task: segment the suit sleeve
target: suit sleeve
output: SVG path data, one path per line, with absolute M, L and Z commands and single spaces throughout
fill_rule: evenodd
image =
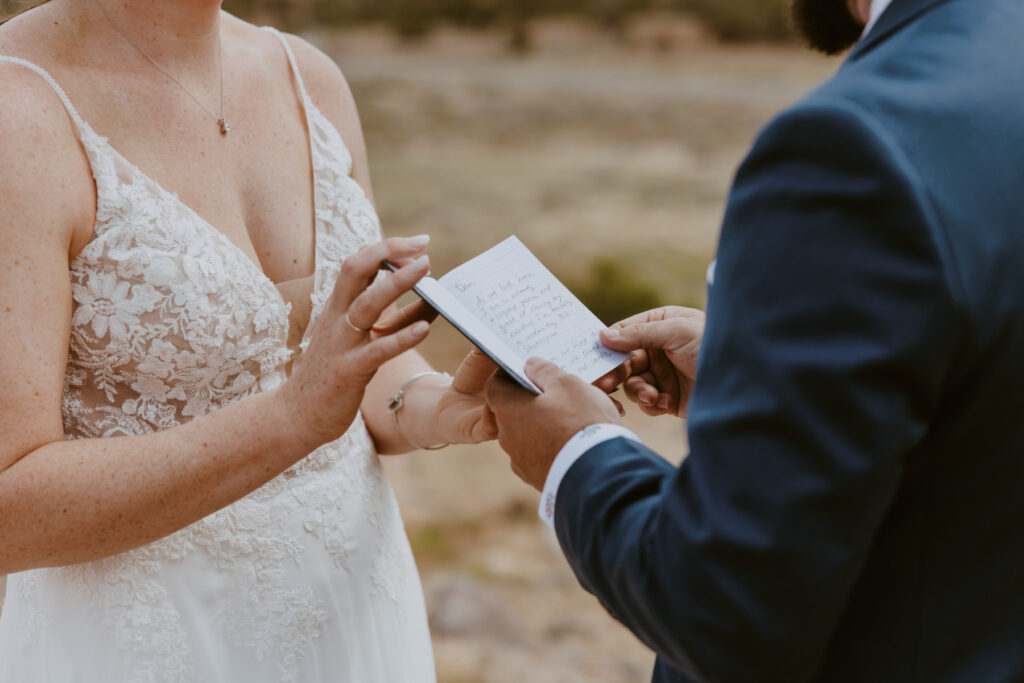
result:
M 621 439 L 594 447 L 569 470 L 559 489 L 555 523 L 560 542 L 582 585 L 672 666 L 700 681 L 801 681 L 813 675 L 858 577 L 875 535 L 900 487 L 905 468 L 928 433 L 963 329 L 961 297 L 927 200 L 900 151 L 872 121 L 845 103 L 818 103 L 785 113 L 764 131 L 737 175 L 723 226 L 696 385 L 689 415 L 690 455 L 677 470 L 641 446 Z

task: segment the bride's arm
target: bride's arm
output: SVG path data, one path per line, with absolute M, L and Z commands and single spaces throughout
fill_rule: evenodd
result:
M 483 399 L 483 384 L 496 367 L 480 353 L 471 354 L 456 373 L 454 380 L 438 375 L 425 376 L 416 380 L 408 388 L 399 417 L 401 429 L 396 428 L 394 416 L 386 410 L 390 399 L 409 378 L 419 373 L 432 370 L 430 364 L 414 349 L 383 366 L 368 387 L 362 406 L 362 411 L 378 452 L 385 454 L 403 453 L 417 448 L 451 442 L 478 442 L 496 437 L 496 426 L 488 421 Z M 374 198 L 364 138 L 356 105 L 349 86 L 336 64 L 328 57 L 308 43 L 294 36 L 287 36 L 310 95 L 317 107 L 339 130 L 353 160 L 352 176 L 361 186 L 372 203 Z
M 404 390 L 403 404 L 396 418 L 387 408 L 396 392 L 411 378 L 421 372 L 430 370 L 430 366 L 413 350 L 383 366 L 368 387 L 363 402 L 362 411 L 379 452 L 384 454 L 403 453 L 414 449 L 454 443 L 477 443 L 497 437 L 497 426 L 484 401 L 484 385 L 497 367 L 485 355 L 475 350 L 466 357 L 453 377 L 430 375 L 417 378 Z
M 398 275 L 362 291 L 382 258 L 408 258 L 422 250 L 397 239 L 379 244 L 349 259 L 301 367 L 280 389 L 255 396 L 174 429 L 141 436 L 64 441 L 61 407 L 72 307 L 67 260 L 91 229 L 92 180 L 84 160 L 70 160 L 78 142 L 60 103 L 50 94 L 35 96 L 34 84 L 24 83 L 26 95 L 0 101 L 0 186 L 4 195 L 0 221 L 0 514 L 0 575 L 37 567 L 62 565 L 106 557 L 161 538 L 229 504 L 272 478 L 321 444 L 341 434 L 354 417 L 367 383 L 378 366 L 418 343 L 426 333 L 421 326 L 372 342 L 343 323 L 346 310 L 371 320 L 425 272 L 424 264 L 405 266 Z M 3 87 L 21 91 L 17 73 Z

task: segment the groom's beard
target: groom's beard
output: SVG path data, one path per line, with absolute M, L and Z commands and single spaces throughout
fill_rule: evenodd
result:
M 830 55 L 837 54 L 846 50 L 857 42 L 865 27 L 855 19 L 849 8 L 847 0 L 792 0 L 792 15 L 797 32 L 815 49 Z

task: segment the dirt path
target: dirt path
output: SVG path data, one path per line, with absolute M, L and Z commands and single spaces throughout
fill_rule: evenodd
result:
M 573 97 L 668 99 L 676 102 L 695 99 L 712 101 L 737 107 L 780 108 L 796 100 L 806 92 L 806 81 L 797 81 L 783 73 L 769 79 L 740 73 L 727 76 L 718 76 L 689 72 L 652 73 L 641 65 L 623 67 L 604 64 L 559 63 L 547 58 L 506 59 L 484 62 L 444 55 L 415 54 L 373 54 L 354 57 L 345 61 L 345 73 L 351 81 L 396 81 L 437 88 L 464 87 L 482 87 L 500 89 L 542 89 Z
M 370 152 L 378 207 L 389 234 L 432 233 L 431 263 L 439 274 L 511 234 L 517 234 L 563 279 L 581 278 L 595 259 L 611 258 L 639 285 L 655 289 L 667 302 L 700 304 L 731 175 L 759 127 L 833 69 L 835 64 L 793 50 L 696 47 L 668 56 L 634 54 L 617 48 L 576 50 L 557 42 L 527 58 L 510 57 L 499 45 L 453 36 L 409 48 L 373 32 L 314 37 L 343 67 L 359 104 Z M 511 475 L 506 457 L 494 443 L 385 459 L 424 581 L 441 683 L 639 682 L 648 680 L 654 656 L 578 586 L 551 533 L 535 516 L 538 495 Z M 683 423 L 669 418 L 651 419 L 633 410 L 626 423 L 658 451 L 677 462 L 686 451 Z M 453 371 L 469 344 L 442 321 L 421 349 L 437 367 Z

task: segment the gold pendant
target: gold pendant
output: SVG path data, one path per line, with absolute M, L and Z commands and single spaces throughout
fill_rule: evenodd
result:
M 217 121 L 220 127 L 221 135 L 225 136 L 231 131 L 231 126 L 226 122 L 224 118 L 219 118 Z

